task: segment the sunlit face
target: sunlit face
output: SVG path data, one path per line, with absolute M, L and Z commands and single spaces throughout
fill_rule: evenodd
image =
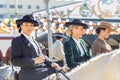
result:
M 81 26 L 76 26 L 73 31 L 74 34 L 79 38 L 83 37 L 81 36 L 85 34 L 86 30 Z
M 29 35 L 33 32 L 31 31 L 34 31 L 34 24 L 33 24 L 29 22 L 23 22 L 21 26 L 21 28 L 24 34 Z
M 110 34 L 111 31 L 108 29 L 102 31 L 102 35 L 104 38 L 108 38 Z

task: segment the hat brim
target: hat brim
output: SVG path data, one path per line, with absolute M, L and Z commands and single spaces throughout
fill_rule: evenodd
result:
M 64 38 L 68 38 L 67 37 L 63 35 L 59 35 L 55 34 L 51 36 L 55 36 L 56 38 L 56 36 Z
M 88 27 L 88 25 L 84 23 L 79 23 L 71 22 L 67 22 L 66 21 L 65 26 L 68 27 L 71 25 L 78 25 L 83 26 L 84 29 L 87 29 Z
M 112 32 L 117 31 L 115 29 L 109 28 L 104 26 L 98 25 L 97 24 L 96 28 L 103 28 L 108 29 Z
M 29 22 L 33 24 L 34 24 L 34 28 L 35 26 L 39 26 L 38 22 L 34 20 L 30 20 L 18 19 L 20 20 L 16 20 L 17 27 L 21 27 L 19 26 L 24 22 Z

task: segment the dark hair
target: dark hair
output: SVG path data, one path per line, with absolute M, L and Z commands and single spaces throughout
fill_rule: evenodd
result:
M 19 24 L 17 24 L 19 34 L 20 32 L 21 34 L 21 28 Z
M 18 32 L 21 33 L 21 28 L 19 28 Z
M 64 37 L 56 36 L 56 39 L 60 39 Z
M 97 28 L 96 31 L 97 34 L 100 34 L 101 30 L 106 30 L 106 28 Z

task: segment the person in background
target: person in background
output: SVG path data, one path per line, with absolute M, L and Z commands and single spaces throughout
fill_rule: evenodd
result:
M 7 64 L 11 64 L 11 46 L 7 49 L 5 57 L 5 63 Z
M 26 15 L 21 19 L 16 20 L 16 23 L 19 29 L 19 31 L 21 34 L 21 35 L 17 37 L 12 40 L 11 51 L 11 61 L 14 66 L 22 67 L 21 68 L 21 69 L 19 73 L 19 80 L 41 80 L 48 76 L 49 75 L 53 73 L 54 73 L 55 70 L 60 71 L 61 69 L 61 67 L 57 64 L 53 62 L 46 56 L 42 54 L 39 48 L 39 46 L 37 42 L 33 39 L 31 34 L 34 30 L 34 27 L 39 25 L 37 21 L 35 21 L 32 15 Z
M 82 21 L 78 19 L 75 19 L 71 22 L 67 22 L 66 21 L 65 26 L 69 28 L 66 30 L 66 35 L 70 37 L 64 42 L 64 49 L 67 65 L 70 69 L 71 69 L 77 66 L 78 65 L 79 65 L 84 62 L 91 58 L 91 56 L 87 48 L 84 40 L 80 38 L 82 38 L 82 37 L 85 33 L 87 28 L 88 28 L 87 24 L 83 23 Z
M 65 37 L 63 33 L 56 33 L 52 35 L 56 37 L 56 41 L 54 42 L 52 46 L 53 56 L 54 61 L 60 65 L 62 68 L 64 66 L 65 60 L 65 55 L 63 45 L 62 41 L 63 43 L 64 38 L 68 38 L 66 36 Z
M 48 57 L 49 57 L 47 53 L 47 50 L 43 44 L 39 42 L 38 45 L 39 43 L 39 47 L 41 52 Z
M 3 57 L 1 49 L 0 50 L 0 64 L 1 64 L 3 60 L 2 59 Z
M 97 25 L 96 31 L 98 38 L 93 42 L 92 47 L 92 52 L 93 56 L 95 56 L 102 53 L 108 52 L 112 50 L 111 46 L 104 40 L 109 37 L 110 33 L 110 32 L 114 31 L 112 28 L 112 24 L 106 21 L 101 21 L 99 25 Z
M 38 43 L 41 51 L 43 51 L 44 48 L 45 50 L 45 46 L 42 45 L 42 43 Z

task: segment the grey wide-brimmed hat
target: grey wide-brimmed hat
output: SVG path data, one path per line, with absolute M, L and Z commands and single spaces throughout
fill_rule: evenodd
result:
M 51 36 L 56 36 L 64 38 L 68 38 L 62 33 L 55 33 Z
M 87 29 L 88 27 L 88 25 L 84 23 L 79 19 L 75 19 L 71 22 L 66 22 L 64 26 L 69 27 L 71 25 L 78 25 L 83 26 L 84 29 Z
M 116 31 L 111 27 L 113 27 L 111 23 L 106 21 L 101 21 L 97 26 L 96 24 L 96 28 L 104 28 L 108 29 L 112 31 Z
M 39 25 L 37 21 L 35 20 L 34 19 L 32 15 L 27 15 L 23 16 L 23 17 L 24 18 L 16 20 L 17 27 L 21 27 L 19 26 L 24 22 L 29 22 L 34 24 L 34 26 L 38 26 Z

